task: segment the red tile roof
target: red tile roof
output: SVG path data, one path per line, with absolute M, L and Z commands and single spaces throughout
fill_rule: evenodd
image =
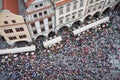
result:
M 18 1 L 19 0 L 2 0 L 2 5 L 3 9 L 2 7 L 3 11 L 5 9 L 9 10 L 13 13 L 15 14 L 19 14 Z
M 28 0 L 26 3 L 27 8 L 33 1 L 36 1 L 34 0 Z
M 73 0 L 64 0 L 56 3 L 56 7 L 62 6 L 63 5 L 72 1 Z
M 19 0 L 3 0 L 2 3 L 2 9 L 6 9 L 11 11 L 11 12 L 15 14 L 19 14 L 18 1 Z M 71 2 L 73 0 L 62 0 L 64 1 L 57 2 L 56 5 L 58 7 L 67 3 Z M 27 8 L 33 1 L 36 1 L 34 0 L 28 0 L 26 3 Z
M 58 7 L 65 4 L 70 2 L 74 0 L 62 0 L 64 1 L 60 1 L 56 3 L 57 8 Z M 33 1 L 36 1 L 34 0 L 28 0 L 26 3 L 27 8 Z M 51 1 L 52 1 L 53 0 L 51 0 Z

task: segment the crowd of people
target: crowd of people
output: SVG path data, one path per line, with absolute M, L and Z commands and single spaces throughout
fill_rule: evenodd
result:
M 71 37 L 66 31 L 62 31 L 64 32 L 61 34 L 65 34 L 62 36 L 64 39 L 63 43 L 61 43 L 65 46 L 60 48 L 56 51 L 55 52 L 49 49 L 44 49 L 38 48 L 42 45 L 41 44 L 37 44 L 38 50 L 34 52 L 29 52 L 17 54 L 13 54 L 5 55 L 0 56 L 0 79 L 3 80 L 103 80 L 101 79 L 108 80 L 120 80 L 120 73 L 117 75 L 119 76 L 112 76 L 114 75 L 109 73 L 111 73 L 111 70 L 118 70 L 116 71 L 120 72 L 120 68 L 112 67 L 113 63 L 110 63 L 110 59 L 112 59 L 108 56 L 118 55 L 120 56 L 120 17 L 117 16 L 119 15 L 115 15 L 119 12 L 115 11 L 111 11 L 113 12 L 110 12 L 110 21 L 109 25 L 103 28 L 103 26 L 100 30 L 99 28 L 89 30 L 91 32 L 86 34 L 86 33 L 82 35 L 82 37 L 76 36 L 78 37 Z M 110 77 L 104 76 L 108 74 L 112 75 Z M 120 57 L 118 57 L 119 60 L 120 58 Z
M 9 45 L 6 41 L 3 36 L 0 36 L 0 49 L 7 49 L 5 48 L 10 49 L 11 49 L 15 47 L 20 47 L 31 46 L 32 44 L 33 43 L 28 43 L 24 41 L 23 42 L 21 41 L 22 42 L 17 42 L 12 45 Z

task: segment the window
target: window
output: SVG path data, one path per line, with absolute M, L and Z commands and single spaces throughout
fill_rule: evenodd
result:
M 104 1 L 103 1 L 99 4 L 98 8 L 102 8 L 102 7 L 104 3 Z
M 80 0 L 80 7 L 83 7 L 83 0 Z
M 32 15 L 35 17 L 33 18 L 37 18 L 37 14 Z
M 78 13 L 78 17 L 80 17 L 82 13 L 83 10 L 79 10 Z
M 11 29 L 9 29 L 9 32 L 12 33 L 14 31 Z
M 101 0 L 96 0 L 96 2 L 99 1 Z
M 69 12 L 70 10 L 70 4 L 66 5 L 66 12 Z
M 47 15 L 47 11 L 44 11 L 44 14 Z
M 94 8 L 92 4 L 90 7 L 89 5 L 88 12 L 88 13 L 92 11 L 93 7 Z
M 4 21 L 4 24 L 8 24 L 8 21 Z
M 17 39 L 16 36 L 13 36 L 8 38 L 11 40 L 13 40 Z
M 60 7 L 59 10 L 59 15 L 63 14 L 63 7 Z
M 35 30 L 33 31 L 34 35 L 37 34 L 37 30 Z
M 51 16 L 49 19 L 48 17 L 48 21 L 52 21 L 52 20 Z
M 9 33 L 9 31 L 8 30 L 4 30 L 5 33 Z
M 39 14 L 40 18 L 42 16 L 42 12 L 40 12 Z
M 101 8 L 101 6 L 100 4 L 98 8 Z
M 38 5 L 41 7 L 44 5 L 42 3 Z
M 32 23 L 31 26 L 32 28 L 35 27 L 35 23 Z
M 42 26 L 41 31 L 44 32 L 45 30 L 44 26 L 43 28 Z
M 77 2 L 74 2 L 73 5 L 73 10 L 77 8 Z
M 60 18 L 59 19 L 59 24 L 63 24 L 63 17 L 62 17 Z
M 12 20 L 12 23 L 16 23 L 16 21 L 14 20 Z
M 38 5 L 35 5 L 35 8 L 38 8 Z
M 109 0 L 107 4 L 110 4 L 111 1 Z
M 90 3 L 91 5 L 93 2 L 93 0 L 91 0 Z
M 75 19 L 75 15 L 73 15 L 72 18 Z
M 94 6 L 95 10 L 97 9 L 100 3 L 96 3 Z
M 95 8 L 92 10 L 95 11 L 97 9 Z
M 23 27 L 19 27 L 21 28 L 15 28 L 16 32 L 24 31 Z
M 88 13 L 92 11 L 90 10 L 89 8 Z
M 66 15 L 66 22 L 70 21 L 69 20 L 70 15 Z
M 52 29 L 52 25 L 49 25 L 49 29 Z
M 11 29 L 7 29 L 3 31 L 6 33 L 13 33 L 13 30 Z
M 20 39 L 28 37 L 25 35 L 19 35 L 19 37 Z
M 73 12 L 75 13 L 72 13 L 72 18 L 75 19 L 75 16 L 77 12 Z
M 43 19 L 42 21 L 41 19 L 40 24 L 44 24 Z

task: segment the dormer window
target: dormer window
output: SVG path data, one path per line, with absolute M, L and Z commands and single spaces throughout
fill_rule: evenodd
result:
M 12 23 L 16 23 L 16 21 L 14 20 L 12 20 Z
M 41 7 L 44 5 L 42 3 L 38 5 Z
M 38 5 L 35 5 L 35 8 L 38 8 Z
M 8 21 L 4 21 L 4 24 L 8 24 Z

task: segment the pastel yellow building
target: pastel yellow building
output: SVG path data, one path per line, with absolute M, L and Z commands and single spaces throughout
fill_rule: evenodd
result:
M 14 14 L 8 10 L 2 10 L 0 13 L 0 35 L 3 36 L 8 44 L 12 45 L 16 42 L 23 41 L 31 42 L 32 41 L 30 35 L 26 24 L 25 23 L 23 16 L 18 15 Z

